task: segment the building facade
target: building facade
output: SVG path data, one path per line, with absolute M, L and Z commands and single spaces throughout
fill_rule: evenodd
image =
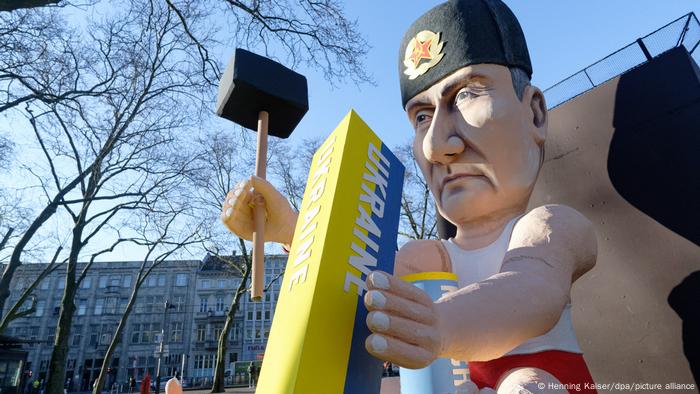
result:
M 131 376 L 140 381 L 147 372 L 154 378 L 159 355 L 161 359 L 161 376 L 168 377 L 184 369 L 184 376 L 195 384 L 210 385 L 216 358 L 218 343 L 232 300 L 241 280 L 239 273 L 220 259 L 208 256 L 201 261 L 191 260 L 166 261 L 154 268 L 142 283 L 135 302 L 111 361 L 106 387 L 127 382 Z M 71 391 L 88 390 L 97 377 L 109 345 L 131 296 L 141 262 L 95 262 L 79 286 L 75 301 L 76 308 L 70 332 L 69 351 L 66 367 L 66 381 Z M 248 293 L 242 294 L 227 342 L 227 375 L 233 380 L 234 371 L 229 371 L 231 364 L 237 361 L 260 359 L 263 355 L 282 277 L 269 283 L 283 272 L 287 255 L 266 256 L 266 285 L 270 284 L 262 302 L 251 302 Z M 24 347 L 28 352 L 27 366 L 39 381 L 47 376 L 65 284 L 65 270 L 60 265 L 32 291 L 37 300 L 35 314 L 12 321 L 5 333 L 30 342 Z M 24 264 L 16 271 L 11 287 L 11 295 L 6 306 L 6 312 L 45 268 L 47 264 Z M 163 331 L 163 353 L 158 352 Z M 240 261 L 240 256 L 234 256 L 227 261 Z M 84 265 L 78 267 L 79 274 Z

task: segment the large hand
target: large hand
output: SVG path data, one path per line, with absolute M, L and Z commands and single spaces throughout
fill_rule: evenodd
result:
M 227 195 L 223 205 L 221 217 L 222 221 L 227 228 L 241 238 L 251 240 L 254 231 L 253 216 L 253 205 L 261 198 L 266 209 L 265 240 L 287 244 L 291 244 L 298 215 L 292 208 L 286 198 L 267 181 L 255 176 L 239 182 Z
M 368 276 L 367 283 L 368 291 L 365 295 L 364 302 L 370 312 L 367 317 L 367 325 L 373 333 L 365 341 L 366 348 L 371 354 L 380 359 L 390 361 L 400 366 L 413 369 L 425 367 L 437 358 L 441 352 L 441 337 L 439 327 L 438 315 L 431 299 L 425 292 L 411 284 L 387 273 L 375 271 Z

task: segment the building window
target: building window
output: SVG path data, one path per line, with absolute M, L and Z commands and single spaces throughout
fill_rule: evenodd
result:
M 77 333 L 73 335 L 72 342 L 72 346 L 74 346 L 78 347 L 81 345 L 81 341 L 82 337 L 81 334 Z
M 169 339 L 172 342 L 181 342 L 182 340 L 183 324 L 182 322 L 174 322 L 172 323 L 171 324 L 171 335 Z
M 31 327 L 29 331 L 30 340 L 36 340 L 39 334 L 39 327 Z
M 205 340 L 206 332 L 206 325 L 202 324 L 198 324 L 197 327 L 197 341 L 201 342 Z
M 265 312 L 265 320 L 270 320 L 270 312 L 271 311 L 267 310 Z
M 261 329 L 257 328 L 256 330 L 255 328 L 255 337 L 256 339 L 260 339 L 261 337 Z
M 253 319 L 253 311 L 248 311 L 247 314 L 247 320 L 252 321 Z
M 132 332 L 131 343 L 137 344 L 139 341 L 141 333 L 141 325 L 139 324 L 133 324 L 132 327 Z
M 87 300 L 85 299 L 80 299 L 79 302 L 77 314 L 80 316 L 85 315 L 87 310 Z
M 49 289 L 50 285 L 51 278 L 49 278 L 47 277 L 42 280 L 40 287 L 40 289 L 45 290 Z
M 35 314 L 36 317 L 40 317 L 44 315 L 45 308 L 46 302 L 43 300 L 41 300 L 36 303 Z
M 159 287 L 163 287 L 166 286 L 166 276 L 163 274 L 159 274 L 158 277 L 158 285 Z
M 85 289 L 90 289 L 91 287 L 92 277 L 88 276 L 86 276 L 82 281 L 80 287 L 80 288 Z
M 185 310 L 184 296 L 175 296 L 174 299 L 175 311 L 178 312 L 184 312 Z
M 101 315 L 103 312 L 104 303 L 104 299 L 100 298 L 96 300 L 95 304 L 94 315 Z
M 160 323 L 142 323 L 142 328 L 141 343 L 150 343 L 155 342 L 156 334 L 159 334 L 161 330 Z
M 222 289 L 226 288 L 226 280 L 222 279 L 219 279 L 218 282 L 218 286 L 221 290 Z
M 186 274 L 177 274 L 176 279 L 176 286 L 187 286 L 188 279 L 188 275 Z
M 223 311 L 224 309 L 224 297 L 222 296 L 217 296 L 216 303 L 216 311 L 219 312 Z
M 142 304 L 143 302 L 142 311 L 144 313 L 156 313 L 161 312 L 162 302 L 162 296 L 148 296 L 143 299 Z
M 200 303 L 199 312 L 206 312 L 208 307 L 208 297 L 200 297 Z
M 157 283 L 157 279 L 156 275 L 152 275 L 148 277 L 147 282 L 147 287 L 155 287 Z
M 210 280 L 206 279 L 205 279 L 203 280 L 202 281 L 202 287 L 203 289 L 207 289 L 211 288 L 211 285 Z
M 258 310 L 257 312 L 256 310 L 256 319 L 254 320 L 262 320 L 262 311 Z
M 219 324 L 218 324 L 214 326 L 213 333 L 213 338 L 214 340 L 218 340 L 223 330 L 223 326 Z
M 231 342 L 232 341 L 238 341 L 240 336 L 240 326 L 239 324 L 235 324 L 231 329 L 229 334 Z
M 65 280 L 63 280 L 59 278 L 58 285 L 58 289 L 64 289 L 65 287 Z
M 118 298 L 114 297 L 110 297 L 105 299 L 105 314 L 116 314 L 117 312 Z
M 123 278 L 122 287 L 128 288 L 131 287 L 131 282 L 132 278 L 131 275 L 125 275 Z
M 118 287 L 120 286 L 122 281 L 120 276 L 117 276 L 115 275 L 110 277 L 110 286 Z
M 99 336 L 99 332 L 100 326 L 96 325 L 90 325 L 89 330 L 90 328 L 89 336 L 90 334 L 89 341 L 89 345 L 92 346 L 96 346 L 98 342 Z
M 106 288 L 107 286 L 108 277 L 106 276 L 100 276 L 98 282 L 98 287 L 101 288 Z

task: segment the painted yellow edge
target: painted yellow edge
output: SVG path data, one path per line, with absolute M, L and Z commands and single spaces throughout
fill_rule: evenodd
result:
M 453 273 L 449 272 L 422 272 L 401 276 L 400 278 L 405 281 L 410 282 L 414 282 L 422 280 L 452 280 L 457 281 L 458 279 L 457 275 Z

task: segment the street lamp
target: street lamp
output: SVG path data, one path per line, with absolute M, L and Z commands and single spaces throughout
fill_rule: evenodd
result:
M 164 310 L 163 317 L 161 334 L 159 347 L 158 354 L 157 368 L 156 373 L 156 386 L 155 393 L 158 394 L 160 391 L 160 385 L 161 377 L 160 373 L 161 369 L 162 358 L 164 351 L 164 342 L 166 329 L 167 319 L 167 315 L 168 309 L 176 307 L 170 303 L 166 300 L 164 304 Z

